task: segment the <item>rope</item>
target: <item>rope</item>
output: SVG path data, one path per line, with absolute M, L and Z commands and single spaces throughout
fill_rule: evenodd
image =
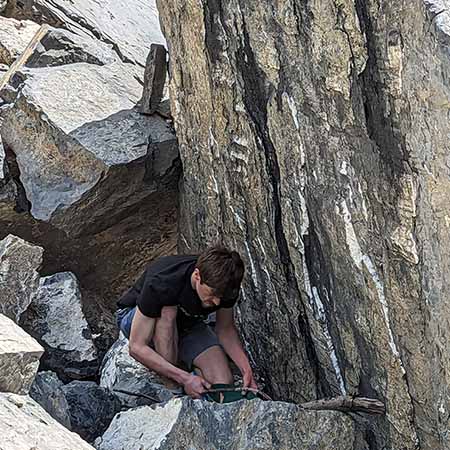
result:
M 272 398 L 268 395 L 261 391 L 257 389 L 249 388 L 245 388 L 239 387 L 237 388 L 224 388 L 210 389 L 203 392 L 206 394 L 211 393 L 232 392 L 243 392 L 247 391 L 251 392 L 260 396 L 265 400 L 272 400 Z
M 140 393 L 136 393 L 121 389 L 114 388 L 113 391 L 116 392 L 132 396 L 140 397 L 145 398 L 152 401 L 156 403 L 160 403 L 160 400 L 154 398 L 146 394 Z

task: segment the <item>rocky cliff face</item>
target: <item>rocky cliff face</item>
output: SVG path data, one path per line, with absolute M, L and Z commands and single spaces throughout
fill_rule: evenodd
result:
M 448 281 L 450 273 L 449 230 L 450 218 L 449 193 L 450 6 L 447 0 L 400 0 L 396 2 L 333 0 L 307 1 L 203 0 L 159 0 L 158 5 L 170 56 L 171 96 L 184 172 L 180 245 L 190 252 L 218 239 L 239 249 L 248 267 L 239 315 L 243 335 L 259 372 L 276 398 L 297 400 L 344 392 L 375 396 L 387 402 L 387 418 L 362 425 L 369 449 L 442 449 L 450 447 L 448 433 L 450 370 Z

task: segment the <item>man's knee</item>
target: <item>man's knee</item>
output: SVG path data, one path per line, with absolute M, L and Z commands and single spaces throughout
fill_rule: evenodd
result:
M 226 356 L 221 347 L 216 345 L 209 348 L 195 358 L 193 364 L 200 369 L 203 377 L 212 384 L 233 384 L 233 376 Z

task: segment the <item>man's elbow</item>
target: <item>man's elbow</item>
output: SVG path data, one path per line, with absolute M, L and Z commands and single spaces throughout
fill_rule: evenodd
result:
M 142 347 L 141 345 L 131 342 L 129 342 L 129 355 L 133 358 L 138 361 L 140 360 L 140 358 Z

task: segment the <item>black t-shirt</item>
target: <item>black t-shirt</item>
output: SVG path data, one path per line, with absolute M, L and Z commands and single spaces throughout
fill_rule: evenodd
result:
M 197 323 L 206 319 L 209 314 L 221 308 L 230 308 L 235 305 L 237 298 L 222 300 L 219 306 L 205 308 L 202 303 L 197 293 L 192 287 L 191 276 L 195 268 L 198 256 L 171 256 L 161 257 L 149 264 L 145 271 L 139 278 L 133 287 L 124 293 L 117 303 L 118 308 L 133 307 L 137 305 L 141 313 L 148 317 L 157 318 L 161 316 L 161 309 L 165 306 L 178 306 L 177 321 L 178 327 L 182 329 L 188 329 Z

